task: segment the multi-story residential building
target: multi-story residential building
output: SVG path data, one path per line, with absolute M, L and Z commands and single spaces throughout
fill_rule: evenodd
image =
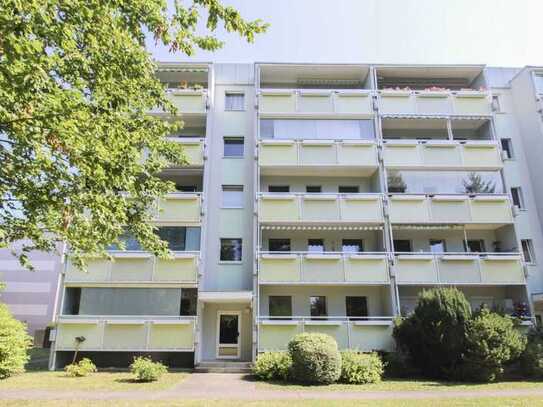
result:
M 190 165 L 165 170 L 162 176 L 175 182 L 178 190 L 157 204 L 155 221 L 160 235 L 170 243 L 174 259 L 157 259 L 139 249 L 138 243 L 126 235 L 127 251 L 111 250 L 114 260 L 92 259 L 87 274 L 66 263 L 57 313 L 52 368 L 70 361 L 76 348 L 100 364 L 126 364 L 134 354 L 147 353 L 174 366 L 195 364 L 202 367 L 212 360 L 251 361 L 261 351 L 284 349 L 292 336 L 300 332 L 325 332 L 335 337 L 341 348 L 392 350 L 392 319 L 412 311 L 419 291 L 431 286 L 455 286 L 464 292 L 475 310 L 484 304 L 502 312 L 517 315 L 529 324 L 535 315 L 530 294 L 543 290 L 543 279 L 534 259 L 543 248 L 539 218 L 516 118 L 514 94 L 507 81 L 488 82 L 489 72 L 484 66 L 409 66 L 346 64 L 178 64 L 162 64 L 157 74 L 182 112 L 180 118 L 163 115 L 165 120 L 184 120 L 184 129 L 171 140 L 185 145 Z

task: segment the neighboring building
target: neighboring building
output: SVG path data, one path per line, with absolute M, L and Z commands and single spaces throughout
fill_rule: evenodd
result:
M 174 366 L 218 360 L 252 361 L 260 351 L 284 349 L 290 338 L 298 332 L 324 332 L 334 336 L 342 348 L 391 350 L 392 319 L 410 313 L 420 291 L 431 286 L 455 286 L 464 292 L 475 310 L 483 304 L 501 312 L 517 315 L 528 325 L 535 315 L 528 293 L 543 292 L 543 277 L 535 262 L 543 256 L 541 224 L 536 207 L 539 195 L 531 188 L 529 163 L 524 158 L 525 140 L 517 119 L 515 89 L 508 82 L 517 71 L 486 70 L 484 66 L 432 66 L 272 64 L 169 64 L 162 64 L 157 75 L 170 87 L 170 96 L 183 113 L 184 129 L 171 140 L 185 145 L 191 165 L 165 170 L 163 177 L 175 181 L 178 191 L 157 204 L 156 217 L 159 232 L 176 254 L 173 260 L 155 259 L 127 235 L 127 252 L 111 251 L 116 261 L 92 260 L 86 274 L 66 264 L 59 303 L 53 368 L 71 361 L 76 347 L 102 365 L 126 365 L 135 354 L 148 353 Z
M 10 249 L 0 249 L 0 283 L 5 285 L 4 290 L 0 289 L 0 302 L 7 304 L 14 317 L 26 323 L 29 333 L 34 339 L 34 345 L 38 347 L 43 346 L 45 330 L 53 319 L 55 299 L 60 268 L 60 259 L 57 255 L 38 252 L 32 252 L 29 256 L 31 262 L 35 269 L 31 271 L 21 266 L 17 258 L 13 256 Z M 17 252 L 20 248 L 20 242 L 12 247 Z

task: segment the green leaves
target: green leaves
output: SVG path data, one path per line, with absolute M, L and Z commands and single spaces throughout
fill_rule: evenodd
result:
M 198 48 L 213 50 L 223 45 L 212 33 L 221 22 L 227 31 L 235 31 L 251 42 L 256 33 L 264 32 L 267 26 L 258 21 L 246 22 L 235 10 L 224 7 L 216 0 L 177 3 L 173 15 L 168 12 L 166 0 L 133 0 L 129 1 L 75 0 L 68 2 L 57 0 L 0 0 L 0 247 L 8 246 L 15 241 L 26 240 L 24 250 L 17 254 L 25 267 L 31 267 L 25 253 L 32 249 L 54 251 L 64 242 L 68 244 L 73 263 L 83 266 L 85 254 L 105 255 L 104 248 L 117 240 L 125 228 L 136 236 L 144 248 L 159 256 L 167 255 L 166 245 L 154 235 L 149 207 L 172 188 L 172 184 L 161 180 L 158 175 L 167 164 L 183 165 L 185 161 L 180 144 L 169 142 L 166 137 L 178 129 L 182 121 L 167 122 L 146 113 L 157 107 L 171 114 L 179 114 L 166 97 L 163 86 L 155 77 L 156 66 L 144 46 L 145 33 L 150 33 L 174 52 L 180 51 L 190 56 Z M 201 15 L 207 15 L 208 32 L 202 32 Z M 142 160 L 142 151 L 148 152 L 146 160 Z

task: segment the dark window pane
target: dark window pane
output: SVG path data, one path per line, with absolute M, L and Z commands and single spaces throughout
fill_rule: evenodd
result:
M 186 227 L 171 226 L 173 227 L 159 227 L 156 232 L 159 237 L 163 240 L 167 242 L 170 250 L 175 251 L 184 251 L 185 249 Z
M 230 315 L 220 314 L 219 331 L 220 331 L 219 338 L 219 344 L 237 344 L 238 342 L 239 331 L 238 330 L 238 315 Z
M 224 157 L 243 157 L 244 153 L 244 138 L 224 138 Z
M 311 252 L 323 252 L 325 251 L 324 240 L 322 239 L 309 239 L 308 242 L 308 251 Z
M 364 251 L 363 250 L 363 244 L 362 240 L 358 239 L 343 239 L 342 242 L 342 251 L 345 252 L 351 252 L 355 253 Z
M 180 315 L 183 316 L 195 316 L 197 311 L 197 288 L 184 288 L 181 290 L 181 294 Z
M 242 261 L 242 239 L 221 239 L 221 244 L 220 261 Z
M 357 319 L 356 317 L 368 317 L 367 304 L 367 297 L 350 296 L 346 296 L 346 315 L 349 317 L 355 317 L 349 319 Z
M 313 317 L 326 317 L 327 315 L 326 302 L 326 297 L 324 296 L 311 296 L 310 299 L 310 310 L 311 314 L 309 314 Z
M 359 193 L 359 187 L 357 186 L 339 186 L 338 188 L 338 192 L 341 193 Z
M 409 240 L 395 240 L 393 241 L 394 249 L 396 252 L 411 252 L 411 241 Z
M 309 193 L 321 193 L 322 191 L 322 190 L 321 186 L 306 186 L 306 192 Z
M 291 249 L 290 243 L 290 239 L 269 239 L 269 251 L 289 252 Z
M 278 193 L 285 192 L 287 193 L 290 192 L 290 188 L 287 184 L 286 186 L 280 185 L 282 186 L 276 185 L 269 185 L 268 188 L 268 192 Z
M 269 315 L 273 317 L 278 317 L 285 316 L 287 317 L 292 316 L 292 298 L 289 296 L 269 296 Z
M 66 288 L 65 297 L 64 301 L 63 314 L 68 315 L 78 315 L 80 306 L 81 294 L 81 288 L 77 287 L 69 287 L 71 288 Z
M 133 251 L 138 251 L 142 250 L 142 248 L 140 244 L 137 240 L 134 235 L 127 231 L 125 231 L 119 238 L 119 239 L 123 244 L 124 242 L 124 250 Z M 113 244 L 107 247 L 108 250 L 121 250 L 120 246 L 116 244 Z
M 194 185 L 180 185 L 176 184 L 176 190 L 180 192 L 197 192 L 197 187 Z
M 484 240 L 468 240 L 467 243 L 467 250 L 465 251 L 476 253 L 481 253 L 486 252 Z

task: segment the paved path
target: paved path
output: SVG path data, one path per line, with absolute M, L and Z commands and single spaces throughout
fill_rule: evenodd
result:
M 120 391 L 57 391 L 35 390 L 1 390 L 0 399 L 51 400 L 121 400 L 251 400 L 299 400 L 304 399 L 341 400 L 404 399 L 431 399 L 454 398 L 495 397 L 517 397 L 526 396 L 543 397 L 543 387 L 539 389 L 500 390 L 484 391 L 456 391 L 452 390 L 442 391 L 335 391 L 303 390 L 278 390 L 257 388 L 256 382 L 245 379 L 243 375 L 228 374 L 194 373 L 182 382 L 168 390 Z

